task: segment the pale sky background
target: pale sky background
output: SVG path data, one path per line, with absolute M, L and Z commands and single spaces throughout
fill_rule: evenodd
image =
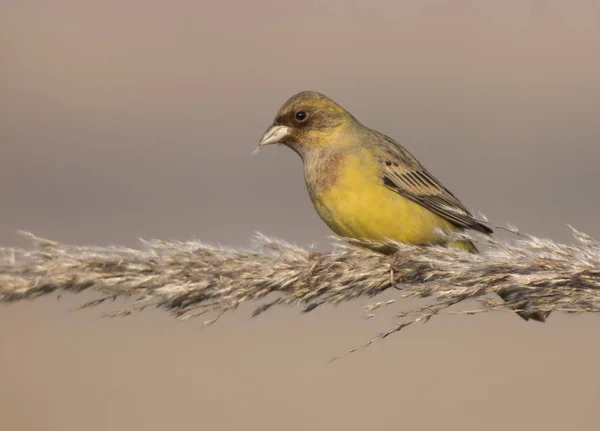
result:
M 146 1 L 4 0 L 0 5 L 0 245 L 27 246 L 18 229 L 67 243 L 136 246 L 138 238 L 194 239 L 230 245 L 248 245 L 253 231 L 328 250 L 328 230 L 313 210 L 304 186 L 300 159 L 284 147 L 250 155 L 280 105 L 295 92 L 311 89 L 328 94 L 362 121 L 403 143 L 470 208 L 480 210 L 497 223 L 511 222 L 527 233 L 572 242 L 566 223 L 599 238 L 600 92 L 600 3 L 594 0 L 498 1 L 465 0 L 349 1 Z M 250 320 L 251 307 L 243 307 L 202 332 L 200 321 L 179 322 L 155 309 L 122 320 L 99 319 L 106 307 L 71 313 L 69 308 L 94 296 L 87 294 L 0 306 L 0 422 L 6 430 L 291 430 L 437 429 L 450 430 L 597 430 L 600 399 L 598 317 L 553 315 L 547 324 L 526 323 L 509 313 L 438 317 L 330 365 L 328 359 L 368 340 L 394 320 L 390 312 L 368 322 L 363 317 L 364 300 L 302 316 L 295 308 L 280 308 Z

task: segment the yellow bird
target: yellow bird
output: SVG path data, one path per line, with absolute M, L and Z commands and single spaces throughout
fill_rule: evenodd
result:
M 287 100 L 277 113 L 274 121 L 262 137 L 259 147 L 275 144 L 284 144 L 296 152 L 303 160 L 305 180 L 311 200 L 318 214 L 335 233 L 343 237 L 380 242 L 392 241 L 415 244 L 441 244 L 459 248 L 475 253 L 478 249 L 469 241 L 455 241 L 448 244 L 435 232 L 436 228 L 449 232 L 470 229 L 491 235 L 492 230 L 474 218 L 461 202 L 431 174 L 422 165 L 419 161 L 397 142 L 381 133 L 362 125 L 354 116 L 332 100 L 320 93 L 306 91 L 297 94 Z M 392 253 L 394 249 L 377 247 L 379 252 Z M 538 320 L 536 315 L 521 313 L 522 317 Z

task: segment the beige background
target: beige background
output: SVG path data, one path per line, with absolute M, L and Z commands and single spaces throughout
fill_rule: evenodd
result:
M 151 1 L 41 1 L 3 0 L 0 6 L 0 245 L 27 245 L 15 232 L 21 228 L 67 243 L 137 245 L 137 238 L 190 239 L 247 246 L 254 230 L 327 250 L 329 231 L 315 214 L 304 189 L 299 158 L 283 147 L 250 156 L 283 100 L 299 90 L 314 89 L 331 96 L 367 124 L 400 140 L 471 208 L 480 209 L 496 222 L 511 222 L 530 233 L 571 242 L 565 222 L 600 237 L 598 175 L 600 156 L 600 6 L 596 0 L 412 1 L 255 1 L 251 2 Z M 0 306 L 0 427 L 4 430 L 205 430 L 362 430 L 366 429 L 529 430 L 597 429 L 600 398 L 598 317 L 554 315 L 546 325 L 528 324 L 511 315 L 445 316 L 415 327 L 331 365 L 327 360 L 369 339 L 394 319 L 390 313 L 365 322 L 362 309 L 367 300 L 302 315 L 295 309 L 280 308 L 253 320 L 247 306 L 202 332 L 200 320 L 179 323 L 161 311 L 150 311 L 122 320 L 99 319 L 105 307 L 72 313 L 69 307 L 92 297 L 85 295 Z

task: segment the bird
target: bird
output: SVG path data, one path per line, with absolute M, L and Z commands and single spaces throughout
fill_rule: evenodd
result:
M 298 154 L 303 162 L 305 183 L 315 210 L 328 227 L 339 236 L 363 241 L 376 251 L 391 255 L 395 250 L 389 241 L 419 245 L 435 244 L 458 248 L 471 253 L 478 253 L 476 246 L 470 240 L 448 240 L 438 233 L 438 229 L 447 233 L 473 230 L 490 236 L 494 231 L 474 217 L 457 197 L 436 178 L 406 149 L 393 139 L 360 123 L 351 113 L 325 95 L 314 91 L 302 91 L 289 98 L 281 107 L 260 141 L 258 149 L 275 144 L 285 145 Z M 546 316 L 536 311 L 519 310 L 518 314 L 526 320 L 544 321 Z

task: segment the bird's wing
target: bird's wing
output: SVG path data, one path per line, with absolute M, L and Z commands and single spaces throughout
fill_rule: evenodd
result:
M 411 154 L 390 138 L 381 135 L 385 140 L 377 149 L 376 153 L 381 165 L 381 180 L 383 185 L 429 210 L 460 228 L 465 229 L 471 229 L 488 234 L 493 233 L 492 229 L 477 221 L 461 202 L 418 162 Z

